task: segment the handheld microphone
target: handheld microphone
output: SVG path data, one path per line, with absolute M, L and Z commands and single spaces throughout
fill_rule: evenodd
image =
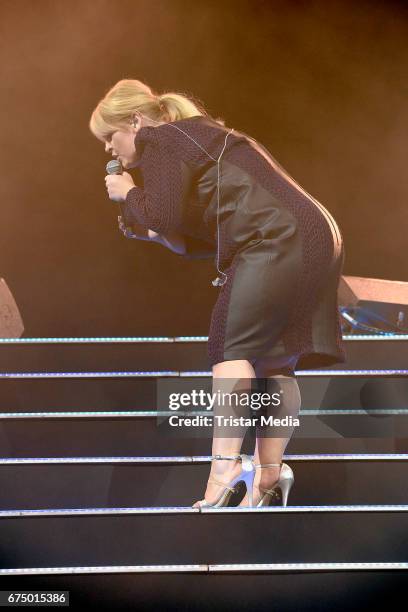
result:
M 106 172 L 110 175 L 119 174 L 119 175 L 123 174 L 123 168 L 121 163 L 118 159 L 113 159 L 106 164 Z M 118 215 L 118 221 L 119 227 L 123 233 L 127 238 L 131 238 L 135 236 L 130 227 L 124 225 L 124 216 L 122 207 L 119 201 L 119 206 L 122 213 L 121 215 Z
M 114 174 L 121 174 L 123 173 L 123 169 L 122 165 L 120 161 L 116 159 L 112 159 L 114 160 L 109 161 L 106 166 L 106 172 L 111 175 Z

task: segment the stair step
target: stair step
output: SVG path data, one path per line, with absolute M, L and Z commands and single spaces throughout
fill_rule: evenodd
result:
M 190 392 L 194 390 L 212 394 L 212 377 L 202 373 L 192 376 L 168 376 L 158 372 L 94 373 L 96 376 L 87 376 L 92 373 L 62 373 L 38 372 L 34 373 L 4 373 L 0 377 L 0 413 L 29 412 L 104 412 L 168 410 L 170 402 L 164 403 L 170 392 Z M 323 370 L 313 371 L 309 370 L 298 373 L 297 379 L 302 399 L 302 410 L 347 410 L 408 409 L 408 370 L 343 370 L 331 371 Z
M 54 368 L 61 370 L 70 370 L 74 368 L 81 370 L 88 370 L 94 368 L 103 370 L 111 369 L 111 364 L 115 363 L 118 369 L 127 369 L 129 362 L 137 369 L 168 369 L 170 363 L 177 370 L 189 369 L 192 363 L 197 370 L 209 370 L 207 352 L 207 336 L 161 336 L 156 337 L 137 337 L 65 338 L 38 338 L 0 339 L 0 372 L 16 369 L 30 371 L 34 362 L 40 370 Z M 333 367 L 340 370 L 346 365 L 350 368 L 366 367 L 373 368 L 383 368 L 387 367 L 400 368 L 406 367 L 408 350 L 408 334 L 369 335 L 343 334 L 347 359 L 346 364 L 338 364 Z
M 156 418 L 161 414 L 153 411 L 134 411 L 132 418 L 117 411 L 117 416 L 106 416 L 89 411 L 72 416 L 67 413 L 40 413 L 41 417 L 25 412 L 1 414 L 0 419 L 0 457 L 41 457 L 87 455 L 95 456 L 106 455 L 150 455 L 153 446 L 156 455 L 194 455 L 209 454 L 213 429 L 209 418 L 208 424 L 196 427 L 180 426 L 170 426 L 168 418 Z M 389 451 L 404 452 L 408 447 L 408 415 L 403 412 L 395 414 L 373 413 L 340 414 L 316 411 L 308 416 L 304 410 L 300 418 L 300 426 L 295 428 L 290 444 L 290 452 L 299 453 L 328 452 Z M 243 452 L 252 452 L 255 430 L 254 426 L 247 430 Z M 180 422 L 173 417 L 174 422 Z
M 112 427 L 102 439 L 96 440 L 92 438 L 93 428 L 86 429 L 81 437 L 75 440 L 66 436 L 53 442 L 48 438 L 46 429 L 42 434 L 47 446 L 48 453 L 46 455 L 44 447 L 38 439 L 34 437 L 22 441 L 14 431 L 0 424 L 0 447 L 4 458 L 39 457 L 51 457 L 62 454 L 66 456 L 100 456 L 104 455 L 117 456 L 131 456 L 136 452 L 141 455 L 147 455 L 152 452 L 152 442 L 147 439 L 139 440 L 136 448 L 132 432 L 129 428 L 122 430 Z M 344 438 L 340 437 L 322 439 L 310 438 L 292 438 L 289 442 L 287 450 L 293 454 L 306 453 L 390 453 L 408 453 L 408 438 Z M 154 446 L 154 453 L 160 453 L 164 456 L 195 455 L 208 455 L 211 451 L 211 439 L 175 439 L 172 444 L 168 437 L 157 436 Z M 243 441 L 242 452 L 249 454 L 253 452 L 254 440 L 247 436 Z M 91 436 L 87 437 L 88 432 Z
M 199 512 L 194 509 L 144 509 L 124 508 L 117 512 L 88 509 L 76 509 L 67 515 L 58 515 L 49 510 L 28 516 L 17 512 L 10 516 L 0 515 L 0 539 L 2 543 L 1 568 L 139 565 L 183 564 L 202 565 L 234 564 L 239 560 L 247 564 L 294 563 L 329 563 L 335 561 L 339 563 L 406 563 L 406 546 L 401 534 L 406 533 L 408 526 L 408 509 L 406 505 L 383 506 L 354 506 L 269 508 L 254 510 L 222 509 Z
M 0 569 L 0 587 L 9 591 L 68 591 L 70 604 L 73 609 L 121 610 L 134 610 L 137 601 L 137 609 L 154 612 L 164 607 L 181 612 L 208 609 L 210 603 L 213 610 L 254 610 L 262 612 L 273 610 L 297 611 L 302 609 L 302 602 L 306 600 L 308 609 L 318 612 L 371 609 L 380 603 L 388 604 L 391 594 L 405 592 L 407 576 L 406 562 L 367 562 L 363 561 L 353 563 L 325 562 L 310 563 L 198 564 L 128 565 L 70 565 L 66 566 L 5 568 Z
M 80 440 L 85 429 L 93 428 L 89 435 L 89 451 L 95 454 L 92 448 L 92 440 L 102 441 L 107 427 L 112 430 L 125 428 L 128 432 L 133 431 L 135 444 L 148 438 L 156 444 L 158 436 L 169 438 L 169 447 L 175 448 L 176 440 L 196 438 L 208 439 L 212 435 L 213 411 L 190 412 L 176 411 L 134 411 L 91 411 L 0 412 L 0 425 L 3 429 L 3 437 L 8 439 L 8 446 L 23 448 L 24 440 L 41 440 L 41 431 L 46 429 L 48 439 L 55 445 L 60 438 L 63 448 L 66 439 L 65 432 L 69 431 L 71 440 Z M 408 438 L 408 408 L 380 410 L 376 408 L 370 411 L 354 409 L 346 410 L 335 409 L 301 410 L 298 416 L 299 426 L 294 429 L 292 440 L 315 438 L 337 438 L 341 436 L 353 438 Z M 49 445 L 43 442 L 44 454 L 50 454 Z M 25 454 L 38 453 L 32 447 L 30 451 L 19 451 Z M 7 445 L 3 443 L 3 452 L 6 452 Z M 87 425 L 83 425 L 86 418 Z
M 3 511 L 19 508 L 18 513 L 24 509 L 92 507 L 136 507 L 154 506 L 165 509 L 176 506 L 189 507 L 203 496 L 210 466 L 209 457 L 178 457 L 176 461 L 169 457 L 103 457 L 55 458 L 4 459 L 0 463 L 0 506 Z M 352 456 L 295 456 L 285 455 L 284 460 L 293 468 L 295 480 L 288 502 L 291 508 L 303 505 L 325 506 L 336 504 L 408 504 L 408 491 L 402 484 L 408 478 L 408 455 L 378 456 L 358 457 Z M 231 498 L 231 503 L 238 504 L 244 492 L 243 485 L 240 494 Z

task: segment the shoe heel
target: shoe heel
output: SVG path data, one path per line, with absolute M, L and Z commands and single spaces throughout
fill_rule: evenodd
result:
M 253 487 L 255 475 L 255 470 L 252 471 L 247 473 L 243 476 L 243 479 L 246 485 L 247 494 L 248 498 L 248 505 L 249 507 L 253 507 Z
M 286 507 L 287 505 L 288 496 L 291 488 L 294 482 L 294 478 L 293 477 L 289 477 L 284 479 L 279 483 L 280 490 L 281 488 L 282 500 L 282 506 Z
M 242 465 L 241 473 L 229 484 L 233 487 L 240 482 L 244 482 L 246 486 L 246 491 L 248 499 L 248 503 L 249 507 L 253 507 L 253 487 L 255 476 L 255 469 L 251 458 L 248 455 L 240 454 Z

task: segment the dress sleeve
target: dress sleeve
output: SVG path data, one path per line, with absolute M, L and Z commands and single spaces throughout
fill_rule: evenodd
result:
M 184 203 L 191 185 L 191 178 L 189 173 L 183 172 L 183 165 L 167 142 L 157 133 L 156 129 L 146 126 L 143 130 L 143 137 L 136 138 L 136 149 L 139 154 L 143 152 L 140 168 L 143 179 L 143 188 L 136 186 L 130 189 L 121 207 L 125 224 L 131 226 L 134 222 L 145 228 L 164 234 L 167 232 L 180 230 Z
M 203 237 L 190 235 L 183 232 L 183 224 L 184 210 L 188 208 L 187 203 L 194 179 L 191 171 L 184 162 L 175 155 L 174 150 L 158 133 L 155 128 L 147 126 L 140 130 L 135 141 L 136 151 L 139 158 L 138 171 L 143 182 L 143 187 L 137 185 L 129 190 L 125 201 L 121 205 L 124 226 L 131 226 L 135 224 L 162 234 L 172 231 L 180 231 L 185 239 L 186 253 L 178 255 L 189 259 L 207 259 L 215 256 L 215 246 Z

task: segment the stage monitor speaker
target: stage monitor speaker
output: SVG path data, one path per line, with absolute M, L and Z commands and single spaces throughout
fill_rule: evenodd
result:
M 360 333 L 367 327 L 367 334 L 376 330 L 388 332 L 407 333 L 408 323 L 408 282 L 349 276 L 341 276 L 338 291 L 338 302 L 340 309 L 350 319 L 343 325 L 350 327 L 349 331 L 343 328 L 344 331 Z M 356 324 L 352 323 L 353 318 Z
M 16 303 L 11 292 L 3 278 L 0 278 L 0 338 L 17 338 L 21 337 L 24 331 L 24 327 L 22 319 Z

